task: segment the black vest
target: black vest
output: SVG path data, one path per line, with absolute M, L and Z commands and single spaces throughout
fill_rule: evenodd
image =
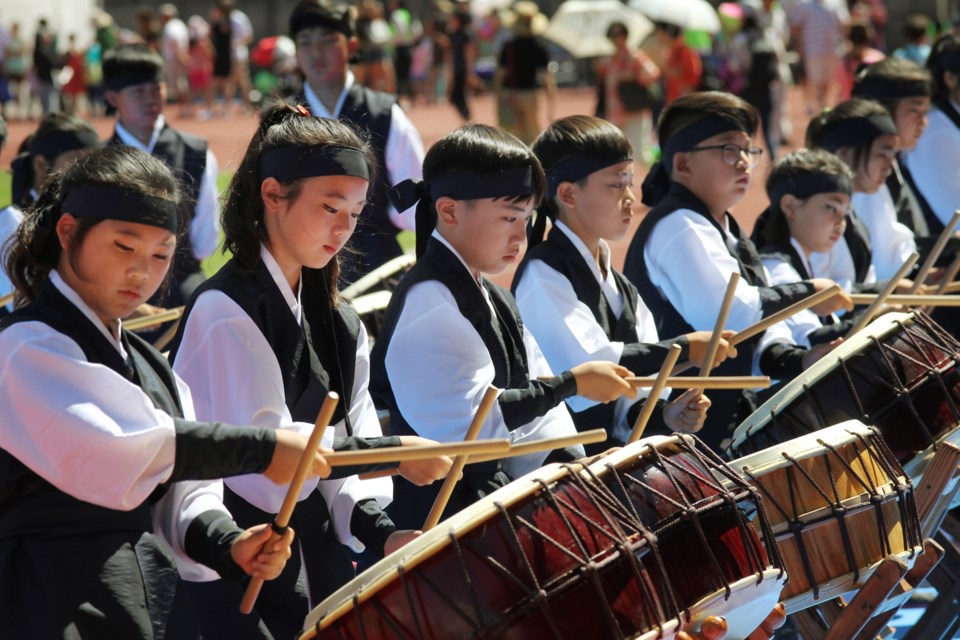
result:
M 54 531 L 59 535 L 112 531 L 151 531 L 150 502 L 163 495 L 164 488 L 160 486 L 150 499 L 131 511 L 114 510 L 82 501 L 58 489 L 35 473 L 6 451 L 0 450 L 0 533 L 0 537 L 25 535 L 42 536 Z M 129 358 L 125 361 L 115 347 L 81 311 L 61 294 L 49 280 L 42 285 L 35 300 L 0 320 L 0 331 L 19 322 L 39 321 L 68 336 L 78 344 L 89 362 L 108 367 L 142 389 L 156 407 L 174 417 L 182 418 L 183 414 L 173 373 L 166 359 L 135 334 L 123 330 L 121 339 Z
M 912 230 L 917 239 L 938 234 L 945 227 L 936 217 L 925 198 L 918 192 L 911 173 L 899 153 L 893 170 L 886 180 L 886 184 L 889 190 L 897 212 L 897 220 Z
M 167 307 L 181 306 L 187 302 L 190 291 L 181 291 L 181 285 L 191 276 L 202 272 L 201 265 L 194 255 L 190 235 L 190 229 L 194 216 L 200 186 L 206 167 L 207 142 L 203 139 L 165 125 L 162 129 L 151 154 L 169 166 L 180 183 L 182 191 L 179 219 L 178 244 L 167 291 L 155 294 L 149 303 Z M 107 143 L 113 145 L 124 145 L 115 130 Z
M 393 183 L 386 161 L 385 150 L 392 122 L 392 109 L 397 100 L 394 96 L 365 88 L 355 82 L 347 92 L 338 118 L 351 123 L 370 134 L 370 141 L 377 158 L 377 175 L 369 194 L 369 199 L 349 244 L 355 253 L 343 252 L 341 281 L 348 284 L 382 264 L 402 254 L 402 249 L 396 239 L 398 230 L 388 216 L 389 199 L 388 195 Z M 304 94 L 296 97 L 297 103 L 309 106 Z

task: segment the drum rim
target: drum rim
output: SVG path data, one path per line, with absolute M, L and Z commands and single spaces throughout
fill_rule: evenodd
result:
M 806 387 L 819 381 L 836 368 L 838 362 L 848 358 L 858 351 L 864 342 L 872 338 L 880 339 L 886 337 L 900 325 L 914 324 L 918 312 L 892 312 L 880 316 L 859 332 L 850 340 L 842 343 L 787 384 L 758 408 L 739 425 L 734 430 L 730 449 L 734 451 L 744 443 L 747 437 L 764 428 L 769 424 L 773 415 L 778 414 L 780 407 L 791 402 L 805 391 Z
M 772 598 L 769 608 L 753 622 L 739 618 L 733 619 L 727 616 L 729 638 L 745 637 L 757 629 L 774 607 L 778 601 L 787 577 L 786 572 L 775 568 L 767 568 L 759 576 L 755 574 L 741 579 L 729 585 L 731 596 L 727 600 L 725 588 L 706 596 L 690 607 L 690 617 L 685 625 L 685 629 L 697 626 L 708 616 L 717 615 L 718 606 L 729 600 L 735 600 L 735 596 L 744 596 L 744 603 L 755 602 L 763 596 Z M 762 590 L 762 594 L 754 593 Z M 767 589 L 772 590 L 768 595 Z
M 856 419 L 851 419 L 771 446 L 762 450 L 745 455 L 728 463 L 742 478 L 745 472 L 755 476 L 764 475 L 788 466 L 791 462 L 783 457 L 781 453 L 788 452 L 793 460 L 805 460 L 813 457 L 824 448 L 820 440 L 833 447 L 845 445 L 862 437 L 882 437 L 877 430 Z M 786 450 L 788 448 L 800 450 L 797 454 Z
M 536 469 L 485 497 L 440 523 L 437 527 L 425 532 L 400 550 L 383 558 L 320 602 L 309 612 L 305 620 L 301 638 L 313 636 L 306 635 L 319 623 L 322 629 L 349 612 L 354 604 L 354 595 L 359 603 L 364 602 L 377 593 L 397 576 L 401 567 L 405 570 L 411 569 L 452 543 L 450 536 L 451 532 L 459 539 L 500 512 L 497 505 L 508 507 L 530 496 L 541 487 L 540 482 L 552 484 L 570 474 L 572 469 L 581 474 L 585 467 L 580 463 L 574 463 L 568 467 L 555 462 L 546 466 Z

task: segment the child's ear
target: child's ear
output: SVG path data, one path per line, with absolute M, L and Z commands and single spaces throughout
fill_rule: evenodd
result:
M 568 209 L 573 209 L 576 205 L 576 193 L 575 184 L 571 182 L 561 182 L 557 189 L 556 199 L 559 204 Z
M 69 213 L 64 213 L 58 220 L 56 226 L 56 230 L 61 250 L 69 250 L 73 243 L 73 239 L 76 233 L 78 222 L 76 218 Z
M 116 109 L 119 107 L 118 102 L 119 96 L 117 91 L 113 90 L 106 90 L 104 93 L 104 98 L 107 103 L 112 107 Z
M 797 198 L 791 194 L 784 194 L 781 198 L 779 206 L 785 217 L 789 220 L 793 220 L 796 215 L 796 207 L 798 203 Z
M 265 213 L 275 213 L 281 206 L 285 200 L 285 188 L 274 178 L 271 177 L 264 180 L 261 184 L 260 193 L 264 206 Z
M 458 202 L 452 198 L 444 196 L 436 200 L 434 204 L 438 216 L 438 220 L 449 226 L 454 226 L 458 219 Z
M 691 178 L 692 174 L 690 168 L 687 154 L 683 152 L 674 153 L 672 160 L 673 164 L 671 175 L 671 177 L 679 177 Z

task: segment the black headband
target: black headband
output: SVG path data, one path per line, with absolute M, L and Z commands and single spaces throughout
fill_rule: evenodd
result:
M 960 47 L 952 50 L 942 52 L 936 55 L 935 59 L 942 71 L 960 72 Z
M 366 155 L 357 148 L 333 145 L 318 145 L 316 146 L 287 146 L 268 150 L 261 155 L 259 162 L 259 181 L 272 177 L 286 183 L 305 178 L 341 175 L 360 177 L 369 181 L 372 177 Z
M 846 174 L 840 173 L 819 173 L 810 173 L 794 176 L 773 187 L 769 194 L 772 207 L 779 207 L 780 201 L 784 195 L 792 195 L 799 199 L 804 199 L 822 193 L 843 193 L 849 196 L 852 192 L 852 186 L 850 178 Z
M 853 96 L 883 101 L 905 98 L 928 97 L 932 95 L 932 81 L 928 78 L 917 78 L 911 79 L 883 77 L 867 75 L 858 80 L 853 89 Z
M 580 153 L 574 153 L 563 158 L 547 171 L 547 190 L 546 197 L 555 197 L 558 186 L 564 182 L 577 182 L 598 171 L 614 165 L 633 160 L 630 154 L 614 159 L 600 159 Z
M 354 36 L 354 30 L 348 6 L 344 5 L 335 6 L 315 4 L 306 2 L 301 4 L 296 8 L 291 16 L 289 25 L 290 37 L 296 39 L 297 34 L 301 31 L 312 28 L 319 27 L 343 34 L 349 38 Z
M 821 135 L 820 146 L 829 151 L 835 151 L 844 147 L 853 147 L 870 142 L 884 135 L 897 135 L 896 125 L 890 116 L 885 113 L 862 117 L 842 120 L 828 125 Z
M 79 149 L 91 149 L 99 146 L 100 142 L 95 131 L 81 130 L 74 131 L 58 131 L 48 134 L 34 137 L 29 144 L 29 152 L 32 157 L 41 156 L 51 161 L 55 160 L 61 154 Z
M 390 201 L 399 212 L 405 211 L 422 200 L 432 202 L 441 197 L 450 197 L 456 200 L 471 200 L 522 196 L 528 194 L 532 197 L 536 195 L 537 190 L 532 166 L 524 166 L 506 170 L 496 174 L 465 172 L 448 174 L 426 181 L 405 180 L 393 187 L 389 193 Z M 436 225 L 436 216 L 431 207 L 418 207 L 416 214 L 416 257 L 422 256 L 429 237 Z
M 79 218 L 93 218 L 118 220 L 150 225 L 165 229 L 175 234 L 178 228 L 177 202 L 138 192 L 111 186 L 96 185 L 71 188 L 61 207 L 62 212 L 71 214 Z
M 655 206 L 669 192 L 670 180 L 669 175 L 672 170 L 674 154 L 689 151 L 708 138 L 731 131 L 742 131 L 748 135 L 752 135 L 753 131 L 747 131 L 739 121 L 713 113 L 711 113 L 690 123 L 675 133 L 662 144 L 662 158 L 651 167 L 642 185 L 642 202 L 648 206 Z
M 104 88 L 107 90 L 120 91 L 130 86 L 146 83 L 160 83 L 165 82 L 165 76 L 162 68 L 150 66 L 137 69 L 130 69 L 113 76 L 104 79 Z

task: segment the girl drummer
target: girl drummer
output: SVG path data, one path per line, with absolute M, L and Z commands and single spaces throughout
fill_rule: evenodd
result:
M 264 472 L 276 482 L 289 482 L 307 439 L 299 434 L 194 422 L 190 393 L 162 356 L 141 339 L 123 329 L 120 321 L 161 286 L 175 247 L 177 184 L 168 168 L 141 151 L 120 147 L 95 151 L 52 179 L 27 213 L 5 266 L 25 303 L 0 323 L 0 497 L 0 619 L 8 637 L 152 638 L 186 632 L 174 622 L 185 609 L 173 605 L 177 581 L 171 549 L 183 574 L 198 579 L 277 576 L 289 552 L 290 534 L 271 549 L 258 553 L 271 531 L 265 526 L 241 531 L 222 506 L 220 482 L 197 482 L 250 472 Z M 313 474 L 327 470 L 321 455 L 314 453 Z
M 632 280 L 657 321 L 660 335 L 676 335 L 713 328 L 730 275 L 736 271 L 741 276 L 726 326 L 738 331 L 813 293 L 832 286 L 834 282 L 821 278 L 784 285 L 768 286 L 757 251 L 727 210 L 745 196 L 762 151 L 752 145 L 760 120 L 754 108 L 740 98 L 722 92 L 703 92 L 679 98 L 663 112 L 658 127 L 663 153 L 662 161 L 653 166 L 643 185 L 643 202 L 654 207 L 638 227 L 627 254 L 624 272 Z M 740 392 L 720 392 L 712 394 L 713 408 L 701 435 L 710 446 L 718 446 L 730 427 L 738 423 Z M 738 356 L 718 369 L 723 373 L 744 375 L 752 370 L 755 342 L 739 345 Z M 838 295 L 816 307 L 817 313 L 826 314 L 851 303 Z
M 588 116 L 571 116 L 552 123 L 536 140 L 532 149 L 544 167 L 547 179 L 547 196 L 540 205 L 529 239 L 529 249 L 515 276 L 513 287 L 517 303 L 527 327 L 538 337 L 547 361 L 554 370 L 564 370 L 590 360 L 611 360 L 643 375 L 658 371 L 673 340 L 660 342 L 653 317 L 632 284 L 611 266 L 611 253 L 607 240 L 620 240 L 629 228 L 636 199 L 632 191 L 633 163 L 631 144 L 618 128 L 604 120 Z M 643 403 L 623 399 L 604 405 L 579 396 L 566 400 L 575 423 L 581 431 L 605 424 L 614 443 L 624 443 Z M 693 389 L 668 404 L 669 389 L 663 395 L 645 433 L 698 430 L 702 426 L 710 400 Z M 674 341 L 684 349 L 681 357 L 701 362 L 712 333 L 704 331 L 681 336 Z M 547 217 L 554 223 L 548 238 L 542 242 Z M 727 346 L 722 339 L 718 360 L 725 359 Z
M 496 274 L 516 262 L 525 238 L 525 226 L 544 189 L 544 173 L 530 149 L 509 133 L 484 125 L 465 125 L 442 138 L 426 153 L 423 183 L 405 181 L 394 189 L 395 205 L 404 209 L 418 202 L 416 227 L 418 262 L 394 291 L 373 353 L 372 394 L 389 409 L 393 433 L 415 433 L 443 441 L 461 441 L 486 389 L 492 384 L 502 390 L 480 432 L 482 437 L 509 437 L 515 442 L 576 433 L 564 400 L 578 394 L 602 403 L 637 394 L 622 378 L 631 374 L 626 368 L 610 362 L 587 362 L 554 377 L 532 335 L 524 327 L 511 293 L 489 282 L 482 274 Z M 571 460 L 584 454 L 581 446 L 569 451 L 535 454 L 498 463 L 468 465 L 451 499 L 446 513 L 457 511 L 508 480 L 540 466 L 545 460 Z M 407 526 L 422 525 L 437 492 L 398 480 L 390 515 Z
M 208 419 L 240 421 L 276 429 L 310 430 L 327 391 L 336 391 L 342 397 L 333 418 L 337 449 L 424 443 L 419 437 L 383 438 L 368 390 L 369 360 L 367 335 L 354 310 L 337 296 L 338 254 L 350 238 L 364 208 L 377 162 L 369 146 L 350 126 L 336 120 L 311 117 L 305 110 L 280 103 L 266 110 L 230 186 L 222 217 L 226 247 L 234 257 L 198 290 L 188 306 L 172 354 L 176 371 L 188 382 L 198 402 L 198 414 Z M 292 518 L 301 533 L 296 545 L 299 549 L 279 580 L 265 586 L 256 605 L 259 618 L 275 638 L 294 637 L 309 610 L 309 602 L 318 602 L 354 576 L 351 552 L 369 547 L 378 557 L 399 547 L 413 532 L 399 531 L 382 510 L 392 498 L 391 479 L 360 480 L 353 469 L 340 478 L 305 487 Z M 243 592 L 228 583 L 188 584 L 192 597 L 202 603 L 231 602 L 229 606 L 198 606 L 207 639 L 259 633 L 257 618 L 236 613 Z M 278 511 L 286 490 L 259 475 L 227 480 L 226 502 L 239 522 L 258 521 Z M 400 474 L 419 485 L 445 476 L 452 461 L 445 458 L 400 464 Z

